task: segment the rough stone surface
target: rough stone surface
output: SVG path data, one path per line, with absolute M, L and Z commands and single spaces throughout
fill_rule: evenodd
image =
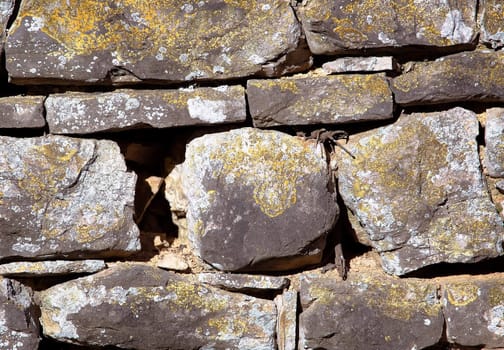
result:
M 366 0 L 360 1 L 344 0 L 336 2 L 329 0 L 311 0 L 298 7 L 298 12 L 305 31 L 310 50 L 315 54 L 338 54 L 350 50 L 401 47 L 413 45 L 443 47 L 474 42 L 477 34 L 476 15 L 477 6 L 474 0 L 462 0 L 455 3 L 451 1 L 427 0 L 422 1 L 408 0 L 389 1 L 385 0 Z
M 0 137 L 0 258 L 19 257 L 43 258 L 64 256 L 75 257 L 83 256 L 89 258 L 119 254 L 123 255 L 140 249 L 138 229 L 134 223 L 132 209 L 136 175 L 127 171 L 126 166 L 116 143 L 104 140 L 78 139 L 51 135 L 44 137 L 16 139 L 11 137 Z
M 504 284 L 502 278 L 502 274 L 491 279 L 480 279 L 474 278 L 463 281 L 452 282 L 443 286 L 443 301 L 445 318 L 447 319 L 446 327 L 447 341 L 467 346 L 484 346 L 489 348 L 504 347 Z
M 327 62 L 322 65 L 322 69 L 328 74 L 335 73 L 360 72 L 371 72 L 392 71 L 397 70 L 397 64 L 392 56 L 384 56 L 382 57 L 346 57 Z
M 301 28 L 288 1 L 263 0 L 259 1 L 231 1 L 213 0 L 194 2 L 178 0 L 159 0 L 144 2 L 129 0 L 119 2 L 110 0 L 100 1 L 89 0 L 72 3 L 65 0 L 42 0 L 38 1 L 23 1 L 17 18 L 11 29 L 6 46 L 7 66 L 10 76 L 15 83 L 42 83 L 48 80 L 61 83 L 79 80 L 91 83 L 98 83 L 109 79 L 116 83 L 146 81 L 186 81 L 235 78 L 258 74 L 274 76 L 308 68 L 311 64 L 309 51 L 301 43 Z
M 504 177 L 504 108 L 492 108 L 487 110 L 486 116 L 485 137 L 486 151 L 485 164 L 489 175 L 495 177 Z
M 403 105 L 419 105 L 467 101 L 504 102 L 504 52 L 496 52 L 489 50 L 478 50 L 478 51 L 458 53 L 440 58 L 435 61 L 416 63 L 411 70 L 393 79 L 391 85 L 397 103 Z M 477 69 L 468 69 L 468 67 L 477 67 Z
M 15 4 L 15 0 L 0 0 L 0 56 L 4 55 L 3 54 L 3 48 L 6 35 L 6 30 L 8 22 L 13 12 Z
M 183 258 L 183 257 L 178 254 L 170 253 L 161 253 L 158 260 L 156 264 L 157 267 L 169 270 L 180 271 L 185 271 L 189 269 L 189 265 L 187 263 Z
M 0 265 L 0 275 L 6 276 L 29 277 L 35 277 L 59 275 L 77 274 L 86 273 L 94 273 L 102 270 L 106 268 L 106 263 L 102 260 L 94 260 L 72 261 L 56 260 L 54 261 L 26 262 L 15 262 L 3 264 Z
M 260 350 L 275 349 L 275 335 L 276 311 L 274 302 L 220 290 L 212 287 L 194 283 L 186 276 L 143 265 L 122 264 L 94 275 L 60 284 L 41 292 L 40 297 L 42 315 L 41 322 L 44 334 L 61 341 L 100 346 L 113 345 L 120 348 L 153 350 L 160 349 L 255 349 Z
M 385 76 L 380 74 L 372 75 L 343 75 L 319 77 L 300 76 L 275 80 L 249 80 L 247 86 L 247 94 L 251 116 L 256 127 L 267 127 L 279 125 L 300 125 L 324 123 L 328 124 L 387 119 L 392 118 L 393 106 L 392 94 L 389 88 Z
M 504 4 L 499 0 L 484 0 L 481 5 L 483 8 L 482 14 L 481 33 L 480 41 L 490 46 L 495 49 L 500 48 L 504 45 L 504 27 L 502 24 L 504 9 Z
M 389 273 L 401 275 L 427 265 L 442 262 L 472 262 L 502 254 L 503 225 L 492 203 L 482 180 L 476 140 L 478 133 L 478 120 L 473 112 L 458 107 L 444 112 L 403 114 L 395 124 L 353 136 L 346 146 L 355 156 L 355 160 L 339 150 L 339 189 L 345 203 L 361 224 L 366 235 L 361 241 L 367 243 L 380 252 L 384 269 Z
M 337 281 L 333 279 L 304 275 L 301 280 L 300 297 L 303 310 L 299 322 L 299 349 L 384 349 L 422 349 L 435 344 L 440 340 L 443 330 L 443 316 L 440 302 L 437 296 L 437 286 L 418 279 L 410 279 L 402 280 L 363 273 L 346 281 Z
M 286 289 L 290 283 L 289 279 L 283 277 L 247 275 L 239 274 L 231 275 L 233 274 L 211 273 L 201 273 L 196 276 L 199 282 L 215 286 L 230 291 L 249 292 L 253 292 L 276 291 Z
M 45 102 L 47 113 L 47 121 L 51 132 L 59 134 L 87 133 L 133 127 L 148 127 L 162 128 L 180 126 L 213 124 L 245 121 L 246 111 L 244 89 L 240 86 L 222 86 L 215 88 L 201 88 L 170 90 L 118 90 L 107 93 L 70 93 L 50 95 Z
M 36 310 L 31 289 L 16 281 L 0 277 L 0 349 L 11 350 L 37 350 L 39 343 L 39 325 L 36 314 Z
M 241 128 L 222 133 L 211 134 L 195 139 L 188 144 L 183 169 L 183 187 L 189 203 L 187 216 L 188 234 L 196 253 L 208 263 L 221 270 L 233 271 L 240 270 L 285 270 L 320 262 L 327 232 L 333 227 L 339 213 L 331 183 L 331 176 L 325 159 L 314 143 L 276 131 L 266 131 L 250 128 Z
M 0 128 L 43 128 L 46 124 L 43 113 L 44 109 L 44 101 L 45 97 L 41 96 L 11 96 L 0 98 Z
M 278 312 L 278 318 L 276 332 L 277 330 L 277 336 L 278 350 L 296 350 L 298 303 L 298 292 L 289 289 L 282 294 L 275 297 L 274 301 Z

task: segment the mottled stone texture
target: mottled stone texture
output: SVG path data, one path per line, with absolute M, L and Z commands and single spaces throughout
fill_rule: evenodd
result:
M 41 320 L 44 334 L 57 340 L 81 344 L 102 346 L 111 345 L 121 348 L 144 350 L 179 349 L 242 349 L 275 350 L 276 309 L 272 301 L 224 291 L 211 287 L 193 283 L 191 279 L 182 275 L 143 265 L 120 264 L 112 268 L 91 276 L 70 281 L 50 288 L 40 293 L 41 309 L 42 313 Z
M 21 262 L 15 262 L 3 264 L 0 264 L 0 275 L 4 276 L 27 277 L 36 277 L 62 275 L 92 273 L 97 272 L 106 268 L 106 263 L 102 260 L 91 260 L 75 261 L 55 260 L 53 261 Z
M 39 343 L 39 324 L 37 319 L 36 310 L 31 289 L 14 280 L 4 278 L 0 277 L 0 349 L 11 350 L 37 350 Z
M 382 57 L 343 57 L 332 61 L 326 62 L 322 65 L 323 71 L 329 74 L 334 73 L 361 72 L 366 73 L 371 72 L 392 71 L 397 70 L 398 66 L 393 57 L 391 56 L 386 56 Z
M 52 133 L 65 134 L 77 133 L 81 134 L 116 129 L 148 126 L 158 128 L 192 125 L 201 125 L 245 121 L 246 115 L 245 97 L 244 90 L 241 86 L 223 86 L 216 88 L 206 88 L 167 90 L 118 90 L 108 93 L 77 93 L 55 94 L 48 97 L 45 103 L 49 128 Z
M 412 279 L 401 280 L 363 273 L 346 281 L 337 281 L 333 279 L 307 275 L 301 276 L 300 297 L 303 310 L 299 320 L 299 349 L 330 349 L 334 350 L 363 349 L 387 350 L 392 349 L 421 349 L 435 344 L 440 340 L 443 330 L 443 316 L 440 302 L 437 296 L 437 286 L 422 280 Z
M 495 177 L 504 177 L 504 108 L 492 108 L 487 110 L 486 116 L 485 135 L 485 141 L 486 149 L 485 164 L 489 175 Z
M 339 214 L 326 161 L 314 143 L 276 131 L 266 131 L 250 128 L 243 128 L 223 133 L 206 135 L 194 140 L 187 146 L 186 157 L 183 167 L 183 187 L 189 203 L 187 217 L 189 237 L 197 254 L 208 263 L 221 270 L 285 270 L 319 262 L 327 233 L 333 226 Z
M 9 20 L 13 12 L 15 3 L 15 0 L 0 0 L 0 56 L 2 56 L 3 51 L 3 47 L 6 35 L 6 28 Z
M 477 34 L 476 15 L 476 1 L 471 0 L 451 1 L 427 0 L 420 1 L 412 0 L 365 0 L 361 1 L 345 0 L 338 1 L 326 0 L 313 0 L 304 2 L 297 9 L 304 28 L 310 50 L 315 54 L 339 54 L 348 50 L 363 49 L 401 47 L 415 45 L 441 47 L 472 43 L 475 39 Z
M 478 121 L 474 113 L 458 107 L 444 112 L 403 114 L 395 124 L 353 136 L 347 146 L 355 156 L 355 160 L 343 152 L 339 158 L 339 188 L 346 205 L 353 212 L 364 229 L 356 232 L 365 232 L 365 237 L 359 238 L 363 243 L 368 244 L 380 252 L 384 269 L 389 273 L 401 275 L 427 265 L 442 262 L 472 262 L 502 254 L 503 225 L 492 203 L 482 180 L 476 140 L 478 133 Z
M 44 107 L 44 101 L 45 97 L 41 96 L 11 96 L 0 98 L 0 128 L 43 128 L 46 124 L 43 113 Z
M 9 137 L 0 137 L 0 258 L 19 257 L 27 257 L 82 256 L 89 257 L 118 254 L 122 255 L 139 249 L 138 229 L 134 223 L 132 209 L 136 175 L 127 171 L 124 161 L 116 143 L 104 140 L 76 139 L 59 136 L 18 139 Z
M 499 0 L 486 0 L 479 3 L 482 7 L 481 36 L 480 41 L 490 46 L 495 49 L 501 48 L 504 44 L 504 28 L 503 24 L 504 4 Z
M 119 2 L 110 0 L 102 1 L 86 0 L 75 2 L 63 0 L 42 0 L 38 1 L 23 1 L 17 18 L 12 28 L 6 45 L 7 69 L 13 81 L 17 83 L 41 83 L 49 79 L 62 83 L 73 81 L 96 83 L 110 79 L 117 82 L 136 82 L 140 80 L 177 81 L 236 78 L 255 74 L 273 76 L 308 68 L 310 64 L 310 52 L 301 44 L 301 27 L 287 1 L 264 0 L 258 1 L 231 1 L 215 0 L 192 2 L 177 0 L 164 0 L 144 1 L 128 0 Z
M 443 57 L 431 62 L 416 63 L 411 70 L 393 79 L 391 85 L 397 103 L 403 105 L 423 105 L 428 104 L 471 101 L 491 102 L 504 101 L 504 53 L 487 50 L 480 50 L 471 52 L 464 52 Z
M 247 94 L 251 116 L 256 127 L 269 127 L 279 125 L 300 125 L 324 123 L 343 123 L 387 119 L 392 117 L 393 107 L 392 94 L 384 75 L 378 74 L 374 75 L 345 75 L 318 77 L 300 76 L 275 80 L 248 80 Z

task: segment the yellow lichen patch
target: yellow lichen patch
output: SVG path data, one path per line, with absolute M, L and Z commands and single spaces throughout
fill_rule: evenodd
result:
M 217 339 L 225 335 L 227 336 L 232 335 L 238 338 L 243 335 L 244 335 L 247 330 L 247 324 L 245 320 L 235 317 L 234 318 L 228 317 L 221 317 L 217 318 L 210 318 L 208 321 L 208 326 L 212 328 L 216 331 L 212 338 Z
M 222 310 L 227 306 L 228 302 L 223 298 L 216 298 L 207 288 L 182 281 L 171 281 L 164 289 L 170 293 L 174 293 L 175 297 L 173 300 L 174 304 L 181 308 L 189 310 L 195 308 L 203 310 L 207 312 L 214 312 Z
M 502 19 L 504 16 L 504 4 L 502 4 L 501 0 L 485 0 L 484 7 L 483 24 L 485 32 L 489 35 L 495 34 L 495 33 L 504 31 L 504 27 L 502 25 Z
M 488 291 L 488 301 L 490 306 L 493 307 L 500 305 L 504 305 L 504 284 L 495 282 L 494 285 L 491 286 Z
M 336 296 L 335 295 L 330 289 L 315 285 L 311 285 L 309 291 L 311 298 L 315 300 L 319 303 L 323 305 L 329 305 L 333 303 Z
M 480 295 L 480 289 L 477 285 L 468 283 L 453 283 L 445 285 L 446 291 L 446 295 L 447 299 L 452 305 L 457 306 L 465 306 L 475 301 Z

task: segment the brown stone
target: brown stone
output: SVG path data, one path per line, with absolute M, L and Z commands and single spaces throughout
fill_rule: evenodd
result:
M 0 128 L 43 128 L 46 124 L 43 113 L 44 113 L 44 101 L 45 97 L 41 96 L 11 96 L 0 98 Z
M 504 44 L 504 28 L 502 24 L 504 9 L 504 4 L 499 0 L 486 0 L 481 3 L 482 9 L 481 32 L 480 41 L 490 46 L 495 49 L 501 48 Z

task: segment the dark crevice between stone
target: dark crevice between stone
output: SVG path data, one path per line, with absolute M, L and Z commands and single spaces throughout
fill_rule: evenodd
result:
M 22 0 L 15 0 L 14 5 L 14 7 L 12 13 L 7 22 L 6 28 L 7 32 L 9 31 L 12 25 L 18 16 Z
M 51 338 L 43 337 L 41 342 L 40 342 L 38 350 L 120 350 L 123 349 L 118 347 L 112 346 L 88 346 L 71 344 L 57 341 Z
M 88 276 L 94 273 L 67 273 L 60 275 L 42 276 L 22 277 L 18 277 L 14 276 L 9 278 L 17 281 L 29 287 L 35 291 L 42 291 L 47 289 L 58 284 L 70 281 L 78 278 Z
M 456 101 L 443 103 L 429 104 L 422 104 L 405 106 L 401 106 L 403 109 L 405 114 L 418 113 L 425 113 L 440 112 L 448 110 L 457 107 L 459 107 L 470 110 L 477 114 L 484 113 L 487 109 L 497 107 L 504 108 L 504 102 L 487 102 L 474 100 L 472 101 L 465 100 L 463 101 Z

